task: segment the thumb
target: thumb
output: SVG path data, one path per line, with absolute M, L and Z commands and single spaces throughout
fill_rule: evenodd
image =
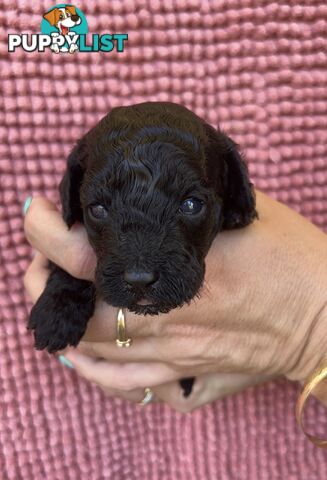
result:
M 93 280 L 96 263 L 95 255 L 88 241 L 87 234 L 83 225 L 77 223 L 69 230 L 56 206 L 45 198 L 37 197 L 32 199 L 27 212 L 25 216 L 24 227 L 26 237 L 31 245 L 49 259 L 76 278 Z
M 183 413 L 188 413 L 206 404 L 222 398 L 229 395 L 238 393 L 247 388 L 273 379 L 275 377 L 260 375 L 230 374 L 210 373 L 195 377 L 191 394 L 187 397 L 184 396 L 184 392 L 180 385 L 179 381 L 171 382 L 152 388 L 156 396 L 176 410 Z
M 180 381 L 174 381 L 150 388 L 153 390 L 156 399 L 163 402 L 168 404 L 172 408 L 182 413 L 190 412 L 198 406 L 198 397 L 203 388 L 203 384 L 201 376 L 195 378 L 195 381 L 191 393 L 187 396 L 185 396 L 185 392 L 181 386 Z

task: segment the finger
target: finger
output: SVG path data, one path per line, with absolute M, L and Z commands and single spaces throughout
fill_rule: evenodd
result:
M 142 338 L 134 337 L 133 342 L 130 348 L 119 348 L 115 342 L 89 342 L 81 341 L 78 346 L 78 351 L 89 356 L 107 359 L 105 360 L 116 362 L 142 362 L 165 361 L 159 350 L 156 347 L 157 343 L 153 337 Z M 166 345 L 166 342 L 161 343 L 161 347 Z
M 107 396 L 124 399 L 134 403 L 140 403 L 144 398 L 146 393 L 144 388 L 139 388 L 132 390 L 119 390 L 108 384 L 107 378 L 105 382 L 95 382 Z M 67 362 L 67 354 L 69 350 L 67 349 L 60 352 L 57 352 L 60 362 L 64 365 L 70 368 L 74 368 L 71 362 Z M 151 402 L 155 402 L 160 400 L 153 395 Z M 77 369 L 77 363 L 75 363 L 75 369 L 80 373 L 82 372 Z M 94 365 L 96 369 L 96 361 Z
M 239 393 L 247 388 L 272 379 L 272 376 L 262 375 L 257 375 L 220 373 L 208 373 L 197 377 L 196 381 L 201 382 L 199 394 L 198 395 L 194 402 L 193 409 L 194 409 L 206 404 L 233 394 Z
M 141 388 L 151 387 L 177 379 L 179 375 L 173 369 L 162 363 L 115 363 L 100 359 L 93 358 L 76 351 L 69 350 L 65 353 L 65 357 L 70 361 L 78 373 L 87 379 L 101 386 L 124 391 L 129 391 Z
M 82 340 L 79 345 L 84 353 L 91 354 L 108 359 L 120 361 L 165 361 L 169 360 L 169 351 L 177 352 L 180 359 L 187 358 L 191 348 L 190 343 L 195 341 L 193 337 L 195 326 L 190 331 L 185 326 L 185 320 L 181 315 L 186 315 L 188 306 L 183 307 L 184 313 L 176 310 L 167 314 L 155 318 L 135 314 L 129 311 L 125 311 L 125 321 L 127 334 L 132 340 L 132 344 L 131 348 L 125 349 L 117 348 L 116 340 L 117 336 L 117 317 L 118 309 L 110 306 L 100 300 L 96 302 L 94 314 L 88 323 L 86 332 Z M 196 315 L 196 313 L 190 311 L 190 315 Z M 170 330 L 170 324 L 172 326 L 173 336 Z M 189 341 L 182 341 L 187 338 Z
M 191 394 L 187 397 L 185 397 L 181 388 L 179 382 L 172 382 L 168 384 L 158 386 L 153 389 L 156 397 L 168 404 L 177 411 L 184 413 L 190 412 L 207 404 L 233 394 L 238 393 L 249 387 L 271 380 L 274 377 L 262 375 L 228 374 L 207 373 L 196 377 L 193 386 Z
M 81 341 L 77 348 L 80 352 L 93 357 L 103 358 L 110 361 L 127 363 L 130 362 L 162 362 L 168 364 L 173 364 L 175 369 L 182 371 L 185 373 L 187 369 L 191 369 L 196 366 L 198 373 L 201 366 L 206 371 L 208 371 L 209 361 L 203 360 L 201 364 L 195 350 L 190 344 L 192 339 L 176 337 L 163 337 L 157 338 L 150 335 L 146 337 L 137 337 L 135 332 L 132 336 L 132 343 L 130 348 L 119 348 L 115 341 L 105 342 L 91 342 Z
M 136 319 L 128 322 L 128 335 L 132 340 L 131 348 L 118 348 L 115 339 L 117 335 L 116 328 L 116 319 L 110 316 L 110 310 L 106 308 L 107 313 L 106 325 L 102 324 L 98 331 L 92 326 L 92 338 L 101 338 L 101 332 L 106 341 L 87 341 L 88 337 L 84 336 L 82 341 L 78 344 L 78 350 L 88 355 L 104 358 L 108 360 L 124 362 L 149 362 L 156 361 L 168 363 L 172 361 L 171 351 L 174 353 L 173 359 L 175 366 L 186 367 L 191 367 L 198 364 L 199 360 L 196 354 L 196 347 L 192 344 L 196 341 L 185 334 L 185 337 L 168 335 L 155 336 L 156 332 L 152 324 L 161 320 L 148 318 L 148 317 Z M 97 316 L 97 309 L 94 315 Z
M 45 289 L 46 283 L 50 273 L 48 267 L 48 259 L 44 255 L 37 251 L 24 276 L 24 284 L 25 288 L 33 303 L 35 303 Z
M 96 301 L 94 314 L 88 323 L 87 330 L 83 338 L 83 340 L 90 342 L 114 342 L 116 338 L 118 308 L 110 306 L 100 299 Z M 133 341 L 135 337 L 147 337 L 153 335 L 160 336 L 162 332 L 165 319 L 158 317 L 154 319 L 148 316 L 137 315 L 125 309 L 125 319 L 127 334 L 132 336 Z
M 106 395 L 107 395 L 114 398 L 119 398 L 138 404 L 142 401 L 145 396 L 145 392 L 144 389 L 137 389 L 129 391 L 123 391 L 107 387 L 100 387 Z M 152 400 L 151 399 L 151 403 L 157 402 L 161 401 L 158 399 L 154 396 Z
M 198 398 L 200 393 L 204 387 L 202 379 L 202 375 L 196 378 L 192 390 L 191 394 L 185 398 L 184 392 L 180 385 L 179 380 L 167 383 L 159 386 L 153 387 L 153 391 L 157 399 L 169 405 L 173 409 L 182 413 L 186 413 L 190 412 L 199 406 Z
M 197 408 L 201 406 L 234 394 L 238 394 L 248 388 L 274 379 L 277 376 L 265 375 L 232 374 L 214 374 L 210 373 L 203 376 L 204 386 L 202 391 L 199 396 L 197 404 L 195 408 Z
M 180 312 L 175 311 L 154 319 L 148 316 L 140 316 L 127 311 L 126 320 L 127 335 L 133 340 L 130 348 L 118 348 L 116 343 L 117 333 L 117 309 L 108 306 L 101 302 L 96 307 L 94 315 L 88 323 L 87 331 L 79 345 L 79 349 L 84 353 L 116 361 L 127 362 L 141 361 L 149 362 L 156 361 L 168 363 L 171 361 L 171 352 L 174 353 L 174 364 L 183 367 L 192 366 L 199 363 L 197 354 L 198 338 L 194 336 L 194 329 L 188 330 L 181 321 L 184 331 L 178 325 Z M 172 334 L 169 328 L 169 321 L 172 326 Z M 178 334 L 174 333 L 178 328 Z
M 89 243 L 85 229 L 81 224 L 76 224 L 69 230 L 62 217 L 54 204 L 44 198 L 35 197 L 32 202 L 25 217 L 24 226 L 26 236 L 30 244 L 37 250 L 41 252 L 48 258 L 75 277 L 90 280 L 94 279 L 94 272 L 96 264 L 95 255 Z

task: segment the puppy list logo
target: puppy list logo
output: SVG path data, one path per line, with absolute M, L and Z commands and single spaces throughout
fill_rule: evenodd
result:
M 106 33 L 101 35 L 97 34 L 92 34 L 92 42 L 88 44 L 86 36 L 88 32 L 88 25 L 85 16 L 79 8 L 69 4 L 58 4 L 44 14 L 41 24 L 41 34 L 8 34 L 8 51 L 13 52 L 19 47 L 28 52 L 33 52 L 35 51 L 44 52 L 46 48 L 50 48 L 54 53 L 69 53 L 73 54 L 77 51 L 84 52 L 110 52 L 114 50 L 120 53 L 124 51 L 124 42 L 128 40 L 128 33 L 116 34 L 112 34 Z

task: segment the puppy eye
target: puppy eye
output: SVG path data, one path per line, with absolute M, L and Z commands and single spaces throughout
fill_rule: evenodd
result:
M 91 217 L 97 220 L 101 220 L 106 218 L 108 214 L 108 213 L 105 207 L 99 204 L 95 204 L 88 207 L 88 210 Z
M 188 198 L 182 202 L 179 209 L 179 212 L 183 214 L 190 215 L 200 213 L 203 207 L 203 203 L 201 200 L 194 198 Z
M 60 14 L 59 18 L 60 20 L 64 18 L 62 14 Z

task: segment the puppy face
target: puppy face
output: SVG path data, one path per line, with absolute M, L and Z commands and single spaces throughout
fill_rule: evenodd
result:
M 255 216 L 254 198 L 244 165 L 232 141 L 222 133 L 216 131 L 184 107 L 174 104 L 153 102 L 115 109 L 82 139 L 72 153 L 68 161 L 68 168 L 61 185 L 61 192 L 65 220 L 70 227 L 76 220 L 84 222 L 91 243 L 97 256 L 96 285 L 98 294 L 112 306 L 127 308 L 137 313 L 148 314 L 164 313 L 188 302 L 199 292 L 205 274 L 205 257 L 217 232 L 224 228 L 234 228 L 248 224 Z
M 81 23 L 81 18 L 77 15 L 75 6 L 66 6 L 62 8 L 55 8 L 50 11 L 43 16 L 51 25 L 56 26 L 63 35 L 68 34 L 70 28 Z
M 204 271 L 204 258 L 211 242 L 218 219 L 213 192 L 205 185 L 201 169 L 197 167 L 196 159 L 176 145 L 153 139 L 142 145 L 137 140 L 134 146 L 112 155 L 110 162 L 99 165 L 98 161 L 95 168 L 87 172 L 81 190 L 81 200 L 84 222 L 92 244 L 98 256 L 98 264 L 96 280 L 99 291 L 108 303 L 115 306 L 123 306 L 140 313 L 156 313 L 168 311 L 190 300 L 197 292 L 202 282 Z

